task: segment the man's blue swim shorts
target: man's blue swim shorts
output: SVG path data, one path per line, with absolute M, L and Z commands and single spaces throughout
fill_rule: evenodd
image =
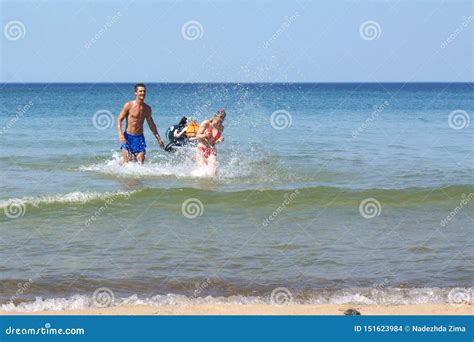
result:
M 143 134 L 137 135 L 130 134 L 126 132 L 124 132 L 124 136 L 126 140 L 126 143 L 121 145 L 121 149 L 125 149 L 126 150 L 130 153 L 134 155 L 139 153 L 141 152 L 145 153 L 146 151 L 146 145 L 145 138 Z

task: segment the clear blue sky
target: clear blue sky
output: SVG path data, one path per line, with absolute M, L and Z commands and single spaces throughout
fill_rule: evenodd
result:
M 331 1 L 327 2 L 315 1 L 216 1 L 168 1 L 164 2 L 146 1 L 2 1 L 1 18 L 2 29 L 0 82 L 272 82 L 431 81 L 473 81 L 473 6 L 471 1 Z M 195 40 L 184 39 L 182 32 L 183 25 L 190 21 L 196 21 L 202 26 L 197 28 L 199 35 Z M 360 31 L 362 23 L 375 20 L 375 39 L 366 32 L 364 40 Z M 20 38 L 7 30 L 12 21 L 20 21 Z

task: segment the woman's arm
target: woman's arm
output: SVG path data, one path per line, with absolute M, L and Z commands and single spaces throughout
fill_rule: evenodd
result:
M 224 136 L 223 138 L 222 134 L 224 130 L 224 126 L 221 126 L 220 133 L 221 133 L 221 137 L 217 140 L 216 141 L 215 143 L 218 144 L 216 143 L 220 143 L 224 141 Z
M 187 132 L 187 127 L 186 127 L 182 129 L 182 131 L 176 134 L 176 133 L 174 134 L 176 138 L 180 138 L 184 133 L 185 135 L 186 130 Z
M 206 131 L 209 126 L 210 121 L 208 120 L 206 120 L 202 122 L 197 133 L 196 134 L 196 139 L 201 140 L 206 140 L 208 137 Z

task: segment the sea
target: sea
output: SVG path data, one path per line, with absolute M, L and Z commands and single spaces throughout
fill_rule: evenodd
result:
M 210 177 L 197 166 L 193 147 L 170 153 L 161 150 L 145 122 L 145 135 L 148 147 L 145 164 L 120 165 L 120 143 L 117 136 L 117 116 L 125 103 L 134 99 L 134 83 L 2 84 L 0 90 L 0 310 L 19 312 L 143 304 L 156 306 L 216 303 L 265 303 L 282 306 L 292 304 L 366 304 L 395 305 L 429 303 L 448 303 L 454 305 L 473 302 L 474 264 L 474 133 L 474 83 L 148 83 L 146 101 L 152 108 L 153 118 L 166 144 L 165 131 L 183 116 L 196 116 L 199 122 L 211 118 L 220 107 L 226 110 L 224 141 L 217 147 L 218 168 L 216 177 Z

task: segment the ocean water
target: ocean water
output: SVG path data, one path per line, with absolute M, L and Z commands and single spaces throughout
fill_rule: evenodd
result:
M 146 165 L 119 165 L 120 147 L 115 129 L 116 117 L 124 103 L 134 98 L 133 84 L 0 84 L 0 132 L 2 139 L 0 158 L 0 308 L 21 311 L 98 306 L 97 293 L 105 292 L 110 304 L 184 305 L 190 303 L 288 303 L 375 303 L 384 304 L 473 302 L 474 136 L 470 117 L 474 111 L 474 83 L 356 84 L 149 84 L 146 102 L 152 106 L 154 118 L 161 135 L 183 115 L 196 114 L 199 121 L 210 117 L 218 108 L 225 108 L 228 114 L 225 122 L 224 141 L 218 148 L 219 165 L 217 178 L 206 177 L 195 165 L 192 148 L 173 155 L 160 151 L 147 126 L 144 130 L 148 145 Z

